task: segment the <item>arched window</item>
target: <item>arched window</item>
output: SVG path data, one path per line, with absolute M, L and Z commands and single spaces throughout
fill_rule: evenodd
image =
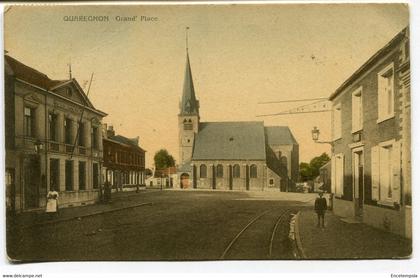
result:
M 237 164 L 236 163 L 233 167 L 233 178 L 240 178 L 240 166 Z
M 253 163 L 250 167 L 250 178 L 257 178 L 257 166 L 254 164 Z
M 220 164 L 219 163 L 216 167 L 216 177 L 218 178 L 222 178 L 223 176 L 223 166 Z
M 200 178 L 207 178 L 207 166 L 205 164 L 201 164 L 200 167 Z

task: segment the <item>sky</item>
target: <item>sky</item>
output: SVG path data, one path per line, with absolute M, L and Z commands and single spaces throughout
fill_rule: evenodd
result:
M 328 97 L 358 68 L 408 24 L 409 17 L 407 5 L 401 4 L 296 4 L 226 5 L 73 6 L 40 6 L 12 7 L 4 16 L 5 48 L 12 57 L 46 74 L 52 79 L 68 79 L 68 64 L 71 63 L 73 76 L 82 84 L 94 73 L 94 77 L 89 97 L 96 108 L 108 113 L 103 122 L 114 126 L 116 133 L 128 137 L 140 136 L 140 145 L 147 151 L 146 162 L 147 167 L 153 167 L 153 155 L 158 149 L 165 148 L 178 160 L 178 131 L 177 120 L 184 76 L 186 58 L 185 41 L 185 26 L 189 27 L 189 53 L 196 94 L 200 102 L 201 121 L 264 121 L 265 125 L 289 126 L 299 144 L 300 152 L 300 161 L 304 162 L 324 152 L 330 153 L 330 145 L 315 144 L 311 138 L 311 129 L 316 125 L 321 131 L 320 140 L 330 141 L 330 113 L 302 114 L 262 117 L 257 115 L 281 112 L 311 102 L 264 104 L 259 102 Z M 109 22 L 86 22 L 64 21 L 65 16 L 109 16 Z M 114 19 L 118 16 L 137 16 L 136 21 L 121 22 Z M 140 16 L 153 17 L 156 21 L 141 21 Z

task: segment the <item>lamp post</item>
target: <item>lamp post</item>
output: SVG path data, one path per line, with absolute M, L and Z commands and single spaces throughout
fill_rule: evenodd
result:
M 331 141 L 319 141 L 319 139 L 320 131 L 315 125 L 311 132 L 313 141 L 316 143 L 323 144 L 328 144 L 333 145 L 333 142 Z
M 43 149 L 44 148 L 44 144 L 39 140 L 38 140 L 35 142 L 34 143 L 35 152 L 38 154 L 40 154 L 40 153 Z

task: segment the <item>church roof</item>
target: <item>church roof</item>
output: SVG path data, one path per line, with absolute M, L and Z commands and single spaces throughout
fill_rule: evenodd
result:
M 189 58 L 189 56 L 187 52 L 187 57 L 185 73 L 183 89 L 183 93 L 181 103 L 180 111 L 180 115 L 197 115 L 199 106 L 197 99 L 196 99 L 194 87 Z
M 293 136 L 289 128 L 290 127 L 282 126 L 267 126 L 269 127 L 265 127 L 265 132 L 267 139 L 267 144 L 270 145 L 286 145 L 297 144 L 296 140 Z
M 264 129 L 263 122 L 202 122 L 199 127 L 199 131 L 195 140 L 193 155 L 193 160 L 265 160 L 266 158 Z

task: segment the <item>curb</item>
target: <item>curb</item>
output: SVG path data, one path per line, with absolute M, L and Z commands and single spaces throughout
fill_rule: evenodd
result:
M 147 205 L 151 205 L 154 203 L 140 203 L 142 204 L 138 204 L 130 206 L 117 208 L 108 210 L 89 213 L 81 215 L 68 217 L 60 219 L 48 221 L 41 222 L 25 226 L 21 227 L 24 229 L 38 226 L 43 225 L 47 225 L 57 223 L 64 222 L 80 218 L 84 218 L 98 215 L 108 213 L 114 212 L 126 209 L 134 208 Z
M 294 217 L 294 221 L 290 224 L 293 225 L 292 231 L 293 229 L 293 236 L 292 240 L 294 241 L 293 247 L 295 256 L 297 259 L 307 259 L 307 257 L 304 251 L 304 250 L 300 236 L 299 225 L 299 219 L 301 212 L 299 211 Z

